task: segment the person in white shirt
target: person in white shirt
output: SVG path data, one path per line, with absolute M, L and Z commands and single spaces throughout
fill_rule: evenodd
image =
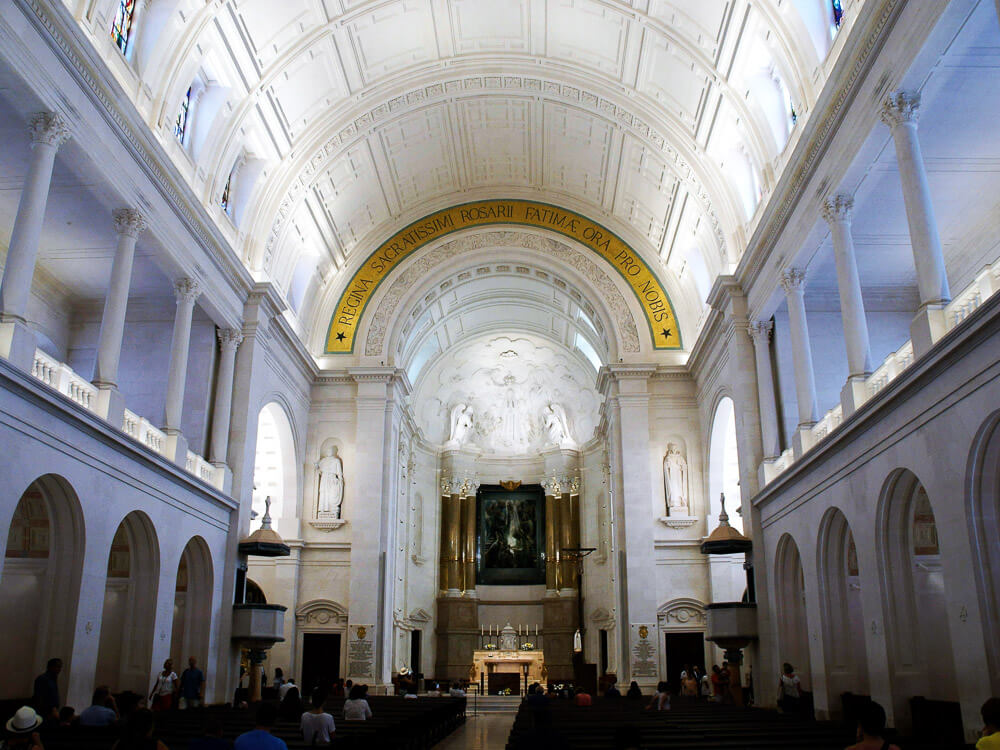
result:
M 466 692 L 463 690 L 458 682 L 454 682 L 449 690 L 449 697 L 466 697 Z
M 286 695 L 291 688 L 296 686 L 293 678 L 289 677 L 287 681 L 282 684 L 278 687 L 279 700 L 284 699 Z
M 303 738 L 306 743 L 319 746 L 332 744 L 335 733 L 335 723 L 332 715 L 323 711 L 323 704 L 327 695 L 320 691 L 315 691 L 311 697 L 312 709 L 301 715 L 300 728 L 303 734 Z
M 801 693 L 800 679 L 794 671 L 793 666 L 789 663 L 784 663 L 782 674 L 780 675 L 779 686 L 780 699 L 779 704 L 784 712 L 789 713 L 797 713 L 799 709 Z
M 162 672 L 158 673 L 149 696 L 152 702 L 152 711 L 168 710 L 172 708 L 179 678 L 172 668 L 172 660 L 168 659 L 164 662 Z
M 344 713 L 344 719 L 348 721 L 364 721 L 372 718 L 372 711 L 365 697 L 366 689 L 364 685 L 354 685 L 351 689 L 348 700 L 345 701 L 343 709 Z

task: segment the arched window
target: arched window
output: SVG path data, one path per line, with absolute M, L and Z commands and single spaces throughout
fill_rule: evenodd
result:
M 174 133 L 181 145 L 185 143 L 185 138 L 188 128 L 192 97 L 192 87 L 189 86 L 182 100 L 175 120 Z
M 254 523 L 259 527 L 266 509 L 265 498 L 271 498 L 270 513 L 273 526 L 279 533 L 293 533 L 297 504 L 297 486 L 295 446 L 291 425 L 283 408 L 273 400 L 262 408 L 258 418 L 254 473 L 254 490 L 252 498 L 252 508 L 258 514 Z
M 135 6 L 135 0 L 119 0 L 118 8 L 115 15 L 111 30 L 111 36 L 116 45 L 124 55 L 127 51 L 132 29 Z
M 236 166 L 235 163 L 233 167 L 230 171 L 223 189 L 220 199 L 220 206 L 227 215 L 231 214 L 231 203 L 230 199 L 231 195 L 231 186 Z

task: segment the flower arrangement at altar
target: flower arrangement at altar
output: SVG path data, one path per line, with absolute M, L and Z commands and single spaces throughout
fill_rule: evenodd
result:
M 484 647 L 489 651 L 493 651 L 497 650 L 497 645 L 494 643 L 489 643 Z
M 530 642 L 526 642 L 520 645 L 520 649 L 523 651 L 529 651 L 534 649 L 535 645 Z
M 499 691 L 498 690 L 498 695 L 509 696 L 513 693 L 512 692 L 510 688 L 505 688 Z

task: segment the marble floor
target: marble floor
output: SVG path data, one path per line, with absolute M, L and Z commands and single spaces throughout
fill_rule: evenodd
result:
M 465 724 L 450 735 L 440 743 L 434 746 L 434 750 L 503 750 L 510 732 L 515 717 L 515 713 L 492 713 L 475 716 L 469 715 Z

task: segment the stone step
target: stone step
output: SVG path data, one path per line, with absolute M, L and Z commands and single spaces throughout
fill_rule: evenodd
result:
M 520 706 L 521 700 L 521 696 L 515 695 L 510 696 L 469 696 L 467 700 L 467 712 L 486 713 L 506 713 L 515 714 Z

